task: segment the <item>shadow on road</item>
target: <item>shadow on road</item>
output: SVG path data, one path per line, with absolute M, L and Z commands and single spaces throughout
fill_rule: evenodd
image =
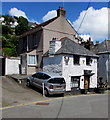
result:
M 29 88 L 43 95 L 43 91 L 39 89 L 34 86 L 30 86 Z M 60 94 L 53 94 L 55 95 L 50 95 L 48 96 L 49 98 L 54 97 L 62 97 L 62 95 Z M 28 87 L 28 86 L 27 85 L 27 87 Z

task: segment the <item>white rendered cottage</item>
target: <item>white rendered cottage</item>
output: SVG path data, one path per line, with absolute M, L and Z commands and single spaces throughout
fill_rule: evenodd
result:
M 60 40 L 52 39 L 54 40 L 50 41 L 50 47 L 48 52 L 44 55 L 43 60 L 43 71 L 46 72 L 51 72 L 58 73 L 65 78 L 66 82 L 66 91 L 71 91 L 72 88 L 75 89 L 79 90 L 84 89 L 84 88 L 89 90 L 92 89 L 97 88 L 97 60 L 98 56 L 73 41 L 66 37 L 65 37 Z

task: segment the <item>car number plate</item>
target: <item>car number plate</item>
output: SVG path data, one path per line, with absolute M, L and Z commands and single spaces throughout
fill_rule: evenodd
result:
M 58 86 L 55 88 L 62 88 L 62 86 Z

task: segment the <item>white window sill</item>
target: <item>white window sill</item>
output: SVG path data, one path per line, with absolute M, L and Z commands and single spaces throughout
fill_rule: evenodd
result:
M 34 67 L 38 66 L 35 64 L 28 64 L 28 66 Z

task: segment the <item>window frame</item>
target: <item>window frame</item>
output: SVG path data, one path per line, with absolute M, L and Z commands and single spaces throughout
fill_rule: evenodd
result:
M 80 65 L 80 55 L 73 55 L 73 61 L 74 65 Z M 78 58 L 78 62 L 76 62 L 77 60 Z
M 35 55 L 28 55 L 28 65 L 31 66 L 36 66 L 37 64 L 37 56 Z M 34 57 L 35 63 L 36 64 L 31 64 L 30 61 L 30 56 L 34 56 L 35 58 Z
M 80 76 L 71 76 L 71 88 L 76 88 L 80 88 Z M 77 82 L 77 85 L 79 86 L 75 87 L 73 84 L 73 81 L 76 82 Z M 76 79 L 78 80 L 75 80 Z M 73 79 L 73 80 L 72 80 L 72 79 Z
M 86 60 L 86 65 L 90 66 L 91 64 L 90 65 L 91 61 L 91 57 L 88 57 L 87 55 Z

